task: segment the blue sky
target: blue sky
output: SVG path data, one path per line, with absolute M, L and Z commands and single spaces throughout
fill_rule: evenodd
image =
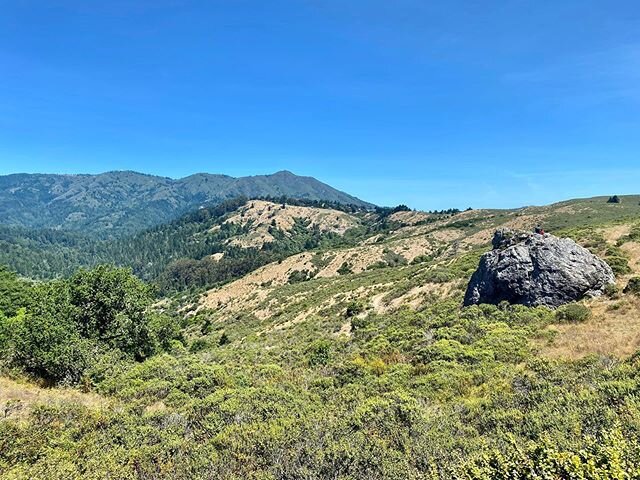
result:
M 313 176 L 370 201 L 388 205 L 406 203 L 415 208 L 504 207 L 546 203 L 577 196 L 640 193 L 640 3 L 636 1 L 557 1 L 277 0 L 182 1 L 172 0 L 48 1 L 0 0 L 0 174 L 23 172 L 92 173 L 123 168 L 178 178 L 200 171 L 238 176 L 286 170 Z

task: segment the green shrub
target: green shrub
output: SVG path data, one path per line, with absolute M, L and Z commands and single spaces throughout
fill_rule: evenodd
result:
M 326 255 L 321 252 L 316 252 L 311 259 L 312 265 L 318 270 L 322 269 L 329 265 L 334 257 L 331 255 L 324 256 Z
M 288 278 L 288 283 L 292 284 L 307 281 L 311 279 L 315 276 L 316 271 L 302 270 L 296 270 L 291 272 Z
M 620 294 L 620 290 L 619 289 L 615 283 L 610 283 L 605 286 L 604 290 L 604 294 L 608 297 L 613 299 L 618 298 L 619 298 Z
M 91 270 L 81 270 L 71 277 L 68 283 L 69 305 L 72 320 L 76 323 L 82 336 L 104 342 L 140 360 L 149 356 L 154 350 L 154 340 L 150 332 L 149 317 L 144 314 L 152 299 L 150 287 L 135 277 L 130 270 L 103 265 Z
M 454 278 L 453 274 L 449 271 L 441 267 L 436 267 L 428 272 L 427 276 L 425 277 L 425 281 L 429 283 L 445 283 L 450 281 Z
M 81 270 L 69 279 L 44 283 L 32 288 L 25 314 L 12 321 L 11 329 L 6 329 L 7 319 L 3 320 L 2 336 L 3 350 L 0 354 L 10 364 L 55 383 L 77 383 L 84 372 L 97 357 L 100 351 L 112 349 L 133 360 L 141 361 L 158 351 L 171 349 L 173 340 L 180 338 L 180 325 L 168 315 L 147 312 L 152 299 L 150 287 L 139 280 L 129 270 L 105 266 L 100 266 L 92 270 Z
M 366 267 L 366 270 L 372 270 L 386 268 L 388 267 L 388 264 L 385 262 L 380 260 L 371 264 Z
M 625 235 L 619 238 L 615 245 L 618 247 L 629 241 L 636 242 L 640 241 L 640 225 L 635 224 L 631 227 L 628 235 Z
M 575 323 L 583 322 L 588 320 L 591 316 L 591 310 L 583 304 L 577 303 L 570 303 L 559 308 L 556 312 L 556 320 L 560 322 Z
M 428 255 L 422 254 L 424 255 L 419 255 L 414 258 L 411 262 L 412 265 L 416 265 L 422 263 L 428 262 L 432 260 L 434 258 L 430 255 Z
M 343 275 L 352 274 L 353 272 L 352 268 L 350 264 L 346 262 L 344 262 L 339 268 L 337 271 L 338 275 Z
M 604 259 L 611 268 L 616 275 L 624 275 L 630 273 L 631 269 L 628 262 L 628 259 L 622 256 L 608 256 Z
M 207 317 L 204 321 L 201 326 L 200 331 L 202 335 L 206 335 L 211 332 L 212 328 L 212 323 L 211 318 Z
M 331 356 L 331 352 L 332 346 L 330 342 L 326 340 L 317 340 L 310 345 L 307 349 L 307 356 L 308 362 L 310 366 L 324 365 L 328 364 Z
M 8 317 L 0 310 L 0 358 L 4 357 L 5 359 L 10 356 L 11 350 L 13 347 L 13 337 L 15 333 L 24 320 L 25 312 L 23 308 L 13 317 Z
M 78 382 L 97 351 L 97 346 L 89 340 L 82 337 L 74 324 L 68 320 L 45 315 L 36 315 L 26 314 L 13 324 L 14 331 L 12 333 L 8 356 L 11 362 L 23 368 L 25 371 L 55 383 L 73 384 Z
M 148 324 L 152 352 L 163 351 L 168 352 L 172 350 L 172 343 L 176 340 L 183 341 L 181 330 L 181 326 L 177 320 L 169 315 L 154 312 L 146 314 L 145 320 Z
M 623 291 L 625 294 L 629 294 L 640 295 L 640 277 L 633 277 L 628 281 L 627 285 L 624 289 Z
M 383 260 L 386 265 L 390 267 L 406 265 L 407 261 L 405 257 L 393 251 L 388 250 L 384 253 Z
M 361 302 L 353 301 L 348 304 L 346 308 L 345 314 L 346 318 L 350 318 L 355 316 L 359 314 L 364 311 L 364 306 Z
M 634 225 L 630 230 L 628 237 L 630 240 L 636 242 L 640 241 L 640 225 Z
M 29 297 L 30 285 L 26 282 L 18 279 L 16 274 L 10 271 L 4 267 L 0 265 L 0 313 L 3 313 L 7 316 L 15 315 L 19 309 L 25 306 Z

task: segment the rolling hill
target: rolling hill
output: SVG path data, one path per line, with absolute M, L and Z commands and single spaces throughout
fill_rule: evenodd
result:
M 137 275 L 148 281 L 158 281 L 175 262 L 181 269 L 191 263 L 200 261 L 200 267 L 208 269 L 209 275 L 197 282 L 191 282 L 191 286 L 200 286 L 217 281 L 212 278 L 219 278 L 212 270 L 221 271 L 231 264 L 243 264 L 243 269 L 235 270 L 234 276 L 255 267 L 319 245 L 336 245 L 364 226 L 373 214 L 367 209 L 322 201 L 287 199 L 278 203 L 262 200 L 248 200 L 243 196 L 192 211 L 168 223 L 156 226 L 131 235 L 105 239 L 98 239 L 72 231 L 0 226 L 0 265 L 6 265 L 23 276 L 34 279 L 46 279 L 68 276 L 81 267 L 90 267 L 102 263 L 131 267 Z M 220 260 L 212 264 L 211 259 L 214 254 Z
M 7 353 L 0 355 L 0 478 L 120 478 L 399 479 L 636 478 L 640 472 L 640 288 L 629 289 L 640 276 L 640 196 L 624 196 L 614 205 L 604 197 L 570 200 L 549 206 L 439 213 L 386 209 L 326 208 L 307 202 L 227 201 L 128 237 L 103 242 L 97 251 L 139 253 L 139 267 L 172 255 L 189 257 L 178 262 L 181 287 L 145 306 L 152 335 L 123 336 L 133 325 L 121 311 L 112 317 L 119 329 L 113 334 L 79 339 L 62 331 L 60 320 L 79 313 L 84 326 L 87 312 L 103 313 L 119 303 L 120 284 L 112 279 L 123 277 L 134 285 L 128 303 L 147 291 L 123 272 L 101 269 L 33 287 L 10 284 L 15 279 L 6 271 L 0 279 L 12 287 L 16 299 L 0 329 Z M 556 309 L 518 305 L 462 305 L 465 287 L 498 227 L 529 230 L 539 224 L 555 236 L 570 237 L 608 262 L 616 273 L 617 283 L 604 294 Z M 54 387 L 39 388 L 40 375 L 65 367 L 77 373 L 75 382 L 60 374 Z M 225 263 L 228 275 L 213 284 L 199 283 L 198 275 Z M 127 348 L 150 339 L 162 340 L 142 359 L 125 353 Z M 29 287 L 47 308 L 32 305 Z M 68 305 L 61 292 L 86 303 Z M 56 241 L 74 244 L 67 233 Z M 25 298 L 27 313 L 20 312 L 20 298 Z M 54 311 L 50 325 L 40 320 Z M 61 341 L 48 351 L 46 342 Z

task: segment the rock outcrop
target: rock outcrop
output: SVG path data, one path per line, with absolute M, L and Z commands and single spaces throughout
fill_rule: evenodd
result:
M 543 305 L 554 308 L 564 304 L 584 298 L 601 295 L 607 285 L 615 282 L 615 277 L 610 267 L 602 260 L 570 239 L 556 237 L 549 234 L 539 234 L 504 229 L 496 231 L 493 241 L 493 250 L 482 256 L 478 268 L 472 276 L 466 292 L 464 301 L 465 305 L 484 303 L 496 304 L 505 301 L 514 304 L 537 306 Z

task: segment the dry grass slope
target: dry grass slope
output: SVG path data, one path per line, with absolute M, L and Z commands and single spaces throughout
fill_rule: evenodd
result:
M 542 355 L 551 358 L 579 359 L 588 355 L 611 355 L 621 358 L 628 357 L 640 348 L 640 298 L 628 295 L 620 299 L 597 298 L 586 302 L 592 312 L 592 318 L 583 323 L 553 325 L 548 328 L 553 335 L 551 341 L 540 342 L 538 346 Z M 622 247 L 629 257 L 629 264 L 632 270 L 631 274 L 618 276 L 617 285 L 619 289 L 623 289 L 629 278 L 640 273 L 640 244 L 633 242 L 627 242 Z M 630 225 L 615 225 L 598 230 L 604 235 L 608 243 L 612 245 L 621 237 L 628 234 L 630 229 Z
M 297 219 L 309 222 L 309 228 L 317 228 L 321 231 L 342 234 L 359 224 L 359 218 L 337 210 L 288 205 L 284 209 L 281 204 L 258 200 L 254 200 L 249 202 L 225 222 L 251 226 L 251 233 L 231 240 L 229 244 L 245 247 L 260 247 L 264 244 L 274 241 L 274 237 L 269 232 L 270 227 L 274 227 L 286 233 L 291 231 Z
M 41 404 L 76 404 L 92 409 L 103 408 L 109 404 L 109 400 L 94 393 L 83 393 L 75 389 L 51 388 L 44 388 L 25 381 L 21 382 L 4 377 L 0 377 L 0 417 L 4 418 L 11 417 L 19 417 L 28 414 L 34 406 Z
M 471 210 L 452 216 L 439 217 L 423 212 L 396 212 L 389 219 L 400 224 L 399 228 L 383 234 L 374 234 L 357 246 L 321 252 L 305 252 L 266 266 L 236 281 L 205 293 L 198 302 L 197 310 L 210 309 L 223 322 L 241 315 L 252 315 L 262 322 L 261 332 L 282 331 L 329 311 L 343 311 L 346 302 L 355 301 L 365 306 L 364 316 L 370 313 L 385 314 L 402 309 L 420 310 L 436 299 L 446 298 L 461 292 L 465 286 L 462 280 L 429 282 L 427 272 L 431 269 L 446 268 L 468 252 L 488 249 L 494 230 L 500 226 L 529 230 L 540 223 L 554 232 L 573 226 L 594 225 L 611 246 L 628 233 L 631 228 L 625 216 L 635 213 L 636 207 L 627 202 L 626 209 L 617 210 L 599 198 L 575 202 L 505 211 L 491 210 Z M 588 301 L 594 315 L 588 322 L 577 324 L 558 324 L 548 327 L 549 336 L 535 342 L 541 354 L 548 357 L 575 359 L 589 354 L 628 356 L 640 347 L 640 302 L 627 296 L 617 300 L 604 298 Z M 268 228 L 274 223 L 283 230 L 291 228 L 296 218 L 306 218 L 313 225 L 341 233 L 358 223 L 358 218 L 344 213 L 304 207 L 285 207 L 274 203 L 254 201 L 248 204 L 228 221 L 252 225 L 255 232 L 243 240 L 249 243 L 269 241 Z M 420 256 L 432 258 L 421 269 L 410 271 L 401 266 L 379 270 L 370 270 L 390 255 L 399 256 L 409 264 Z M 629 277 L 640 273 L 640 243 L 628 242 L 621 247 L 628 257 L 632 273 L 618 278 L 618 287 L 623 288 Z M 289 284 L 290 274 L 302 271 L 313 272 L 314 281 L 305 283 L 292 293 Z M 338 271 L 347 264 L 351 273 L 346 280 Z M 341 336 L 349 331 L 349 322 L 343 323 Z

